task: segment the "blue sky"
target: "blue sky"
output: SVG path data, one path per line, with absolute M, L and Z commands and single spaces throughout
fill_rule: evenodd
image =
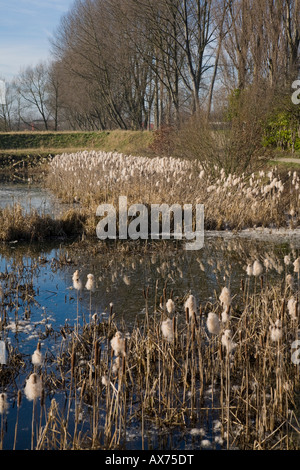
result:
M 0 77 L 8 81 L 18 74 L 21 69 L 29 65 L 34 65 L 40 61 L 47 60 L 50 55 L 50 46 L 49 39 L 58 25 L 63 14 L 67 12 L 75 1 L 73 0 L 0 0 Z

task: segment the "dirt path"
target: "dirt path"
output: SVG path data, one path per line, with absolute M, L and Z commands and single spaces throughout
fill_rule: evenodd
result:
M 300 158 L 290 158 L 286 157 L 288 158 L 277 158 L 273 159 L 274 161 L 281 162 L 293 163 L 300 164 Z

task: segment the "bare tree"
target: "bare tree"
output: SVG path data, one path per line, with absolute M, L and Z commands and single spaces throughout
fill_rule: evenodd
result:
M 11 85 L 7 83 L 3 80 L 3 84 L 4 84 L 2 92 L 3 92 L 3 97 L 4 99 L 0 101 L 0 131 L 3 132 L 11 131 L 12 129 L 12 108 L 13 102 L 12 89 Z
M 57 32 L 53 47 L 55 55 L 64 65 L 69 74 L 82 80 L 83 86 L 87 87 L 93 94 L 96 114 L 101 115 L 105 114 L 105 121 L 111 125 L 124 129 L 131 127 L 137 128 L 142 126 L 145 117 L 148 113 L 145 102 L 145 97 L 149 87 L 148 80 L 149 70 L 143 67 L 142 62 L 135 52 L 128 44 L 125 27 L 113 14 L 113 2 L 106 2 L 99 0 L 76 1 L 74 7 L 70 13 L 64 17 Z
M 215 51 L 215 61 L 209 89 L 207 109 L 207 116 L 209 120 L 212 107 L 213 99 L 214 88 L 217 76 L 220 58 L 223 45 L 224 38 L 226 37 L 227 32 L 225 29 L 224 25 L 228 7 L 227 0 L 225 0 L 217 6 L 216 5 L 215 18 L 216 28 L 218 32 L 217 45 Z
M 227 73 L 230 66 L 235 78 L 235 87 L 241 90 L 253 83 L 264 83 L 273 88 L 286 84 L 290 77 L 296 75 L 299 65 L 298 55 L 300 39 L 300 5 L 299 0 L 285 0 L 281 1 L 267 0 L 260 2 L 253 0 L 227 0 L 227 7 L 228 13 L 225 19 L 226 26 L 228 33 L 223 45 L 224 62 L 227 63 Z
M 226 28 L 229 32 L 224 41 L 224 50 L 229 60 L 229 67 L 232 67 L 233 74 L 230 76 L 235 78 L 235 87 L 241 90 L 245 88 L 247 84 L 250 67 L 249 60 L 249 48 L 251 32 L 251 26 L 249 23 L 249 18 L 250 0 L 227 0 L 227 13 L 225 20 Z
M 17 86 L 18 92 L 23 101 L 23 115 L 22 117 L 23 121 L 29 124 L 27 116 L 30 114 L 31 118 L 35 116 L 40 118 L 42 120 L 45 130 L 48 130 L 49 126 L 49 120 L 51 113 L 48 106 L 48 93 L 47 89 L 48 85 L 48 69 L 46 63 L 40 63 L 34 67 L 28 67 L 23 71 L 20 74 L 17 79 Z
M 285 12 L 285 29 L 287 38 L 288 50 L 288 68 L 287 75 L 291 77 L 295 76 L 299 71 L 299 58 L 298 51 L 299 53 L 300 35 L 300 4 L 299 0 L 284 0 Z
M 137 129 L 150 127 L 150 121 L 157 128 L 165 124 L 170 125 L 180 122 L 182 116 L 196 112 L 206 106 L 208 116 L 212 109 L 216 83 L 226 85 L 229 94 L 235 89 L 242 91 L 251 86 L 266 86 L 275 89 L 296 72 L 298 63 L 299 37 L 299 0 L 267 0 L 260 2 L 253 0 L 121 0 L 76 0 L 71 10 L 62 19 L 53 42 L 54 59 L 61 65 L 56 78 L 60 77 L 60 97 L 63 102 L 64 115 L 69 116 L 73 126 L 103 128 Z M 52 80 L 51 111 L 56 127 L 58 122 L 59 108 L 57 101 L 59 90 Z
M 60 119 L 62 117 L 63 103 L 62 84 L 62 80 L 63 80 L 61 71 L 62 65 L 59 61 L 48 64 L 48 72 L 46 88 L 47 94 L 47 106 L 54 122 L 54 130 L 57 131 L 59 127 Z

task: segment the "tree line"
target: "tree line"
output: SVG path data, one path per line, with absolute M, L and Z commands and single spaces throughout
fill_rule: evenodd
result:
M 298 77 L 299 67 L 300 17 L 300 0 L 76 0 L 67 14 L 62 17 L 51 43 L 51 58 L 49 62 L 26 67 L 6 88 L 6 103 L 0 106 L 0 130 L 16 130 L 24 128 L 87 130 L 120 129 L 156 129 L 166 126 L 173 126 L 200 111 L 213 120 L 223 119 L 221 112 L 233 97 L 250 88 L 274 94 L 281 90 L 291 90 L 291 84 Z

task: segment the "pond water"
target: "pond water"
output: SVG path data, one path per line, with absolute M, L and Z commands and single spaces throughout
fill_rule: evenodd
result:
M 54 195 L 50 193 L 47 189 L 43 188 L 40 184 L 32 183 L 30 181 L 14 183 L 0 181 L 0 209 L 11 206 L 14 204 L 18 204 L 26 211 L 36 210 L 40 214 L 58 215 L 64 208 Z
M 15 449 L 30 449 L 32 404 L 23 397 L 19 411 L 17 405 L 17 391 L 24 388 L 25 380 L 32 371 L 31 356 L 39 340 L 42 345 L 43 354 L 55 356 L 60 346 L 58 339 L 62 327 L 67 324 L 75 326 L 78 313 L 80 322 L 91 313 L 96 313 L 103 319 L 107 318 L 112 302 L 117 323 L 125 322 L 129 331 L 137 321 L 142 321 L 145 314 L 144 288 L 149 288 L 149 310 L 153 311 L 157 307 L 164 288 L 173 292 L 174 298 L 183 298 L 189 291 L 195 295 L 199 303 L 214 302 L 223 286 L 230 284 L 233 295 L 239 295 L 241 279 L 245 279 L 245 266 L 256 258 L 271 260 L 270 276 L 279 277 L 285 274 L 284 255 L 291 253 L 294 258 L 299 256 L 300 239 L 287 240 L 285 236 L 264 240 L 230 234 L 206 233 L 204 249 L 196 252 L 188 252 L 175 246 L 170 242 L 165 244 L 163 249 L 158 246 L 132 252 L 111 249 L 101 250 L 101 241 L 95 241 L 92 245 L 85 244 L 82 248 L 75 244 L 54 242 L 47 244 L 28 245 L 13 243 L 0 245 L 0 283 L 6 296 L 0 303 L 1 320 L 6 316 L 6 327 L 0 329 L 0 338 L 11 350 L 17 348 L 23 356 L 24 363 L 17 374 L 9 381 L 2 379 L 0 392 L 7 392 L 9 408 L 2 418 L 3 441 L 1 446 L 5 449 L 13 449 L 16 417 L 18 412 L 19 425 Z M 58 210 L 57 201 L 43 189 L 8 186 L 0 188 L 0 208 L 15 201 L 19 198 L 26 208 L 31 207 L 49 211 Z M 173 436 L 165 435 L 165 448 L 198 448 L 193 434 L 187 431 Z M 91 298 L 86 289 L 82 290 L 77 308 L 77 295 L 72 286 L 72 274 L 78 269 L 84 285 L 89 273 L 95 274 L 96 288 Z M 128 448 L 140 449 L 141 444 L 141 430 L 133 427 Z M 157 445 L 157 429 L 148 439 L 148 447 Z M 54 396 L 63 403 L 63 397 L 57 392 L 46 400 L 50 400 Z M 212 429 L 212 423 L 207 429 L 208 439 Z M 5 364 L 0 370 L 0 376 L 5 373 Z M 16 304 L 16 291 L 19 295 Z

